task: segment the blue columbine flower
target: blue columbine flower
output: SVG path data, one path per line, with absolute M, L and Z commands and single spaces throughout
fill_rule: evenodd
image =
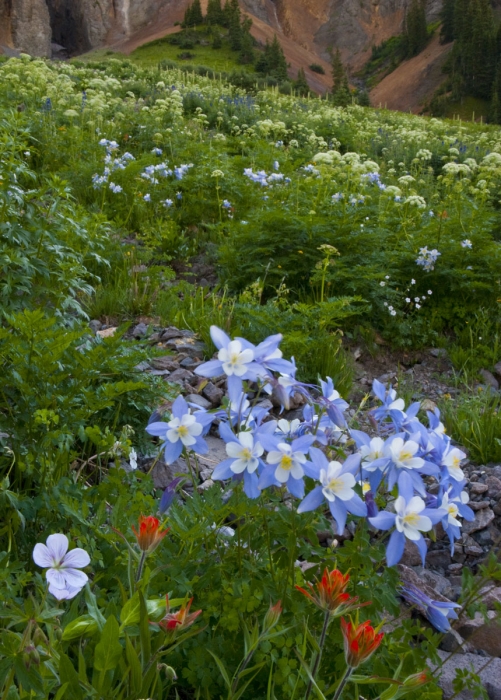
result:
M 433 626 L 441 633 L 447 633 L 451 628 L 449 619 L 459 619 L 455 609 L 461 607 L 459 604 L 448 601 L 435 601 L 428 597 L 427 595 L 412 584 L 405 583 L 401 590 L 402 597 L 409 602 L 416 605 Z
M 388 566 L 396 565 L 400 560 L 404 551 L 406 538 L 416 544 L 420 552 L 423 564 L 424 565 L 427 550 L 426 543 L 421 533 L 430 531 L 434 525 L 444 516 L 444 511 L 440 509 L 433 509 L 427 508 L 424 500 L 418 496 L 414 496 L 412 479 L 405 473 L 399 478 L 399 495 L 394 504 L 395 514 L 384 511 L 380 512 L 377 516 L 369 518 L 370 525 L 382 530 L 388 530 L 395 526 L 387 547 L 386 556 Z
M 221 423 L 219 430 L 221 436 L 226 443 L 227 459 L 217 465 L 212 475 L 212 480 L 225 480 L 230 478 L 244 481 L 244 491 L 249 498 L 256 498 L 261 494 L 258 485 L 258 468 L 262 469 L 264 465 L 261 459 L 264 449 L 259 440 L 259 434 L 251 431 L 244 431 L 234 434 L 228 423 Z
M 353 491 L 356 484 L 355 474 L 360 470 L 360 454 L 350 455 L 343 464 L 336 461 L 329 462 L 321 450 L 311 447 L 310 454 L 313 466 L 310 470 L 310 475 L 314 470 L 316 474 L 315 479 L 321 482 L 304 499 L 298 507 L 298 513 L 314 510 L 327 501 L 331 513 L 337 525 L 338 535 L 343 533 L 348 512 L 364 518 L 367 514 L 367 507 L 360 497 Z
M 304 497 L 304 475 L 315 476 L 316 472 L 307 458 L 308 451 L 316 438 L 311 435 L 304 435 L 293 440 L 290 444 L 286 442 L 283 436 L 279 437 L 260 432 L 260 441 L 268 451 L 267 464 L 261 475 L 258 486 L 261 490 L 273 485 L 278 486 L 285 485 L 288 491 L 299 499 Z
M 452 485 L 443 495 L 440 503 L 440 507 L 444 512 L 444 516 L 441 522 L 443 527 L 449 538 L 451 546 L 451 555 L 454 555 L 454 542 L 461 537 L 461 522 L 457 517 L 463 517 L 469 521 L 473 521 L 475 517 L 473 510 L 467 505 L 470 496 L 462 488 L 465 482 L 463 482 L 458 486 Z
M 214 418 L 214 416 L 202 410 L 196 411 L 193 415 L 183 396 L 178 396 L 172 406 L 172 419 L 168 423 L 163 421 L 153 422 L 147 426 L 146 431 L 153 436 L 160 437 L 163 441 L 162 447 L 165 451 L 165 464 L 171 464 L 177 460 L 184 449 L 205 455 L 208 451 L 208 447 L 202 435 Z
M 195 369 L 195 373 L 201 376 L 208 377 L 218 376 L 223 372 L 228 378 L 228 387 L 238 391 L 242 391 L 242 380 L 257 381 L 257 377 L 266 375 L 265 369 L 255 361 L 255 348 L 246 340 L 239 338 L 232 340 L 220 329 L 215 326 L 211 326 L 210 331 L 211 337 L 218 350 L 218 358 L 204 363 Z

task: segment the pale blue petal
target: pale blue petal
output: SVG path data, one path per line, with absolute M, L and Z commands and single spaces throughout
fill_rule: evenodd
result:
M 226 333 L 215 325 L 210 326 L 210 334 L 213 342 L 217 349 L 225 348 L 230 343 L 230 339 Z
M 172 405 L 172 415 L 176 418 L 181 419 L 189 410 L 188 404 L 182 395 L 179 395 L 176 399 Z
M 174 463 L 178 459 L 182 452 L 183 448 L 182 442 L 179 440 L 174 443 L 168 442 L 165 443 L 164 458 L 167 465 Z
M 367 506 L 357 494 L 348 501 L 344 501 L 345 506 L 347 507 L 348 511 L 354 515 L 361 517 L 367 517 Z
M 404 534 L 399 532 L 395 530 L 390 537 L 386 552 L 387 565 L 392 566 L 396 565 L 400 560 L 404 552 L 405 544 L 405 538 Z
M 370 524 L 378 529 L 383 530 L 387 530 L 391 528 L 395 523 L 396 515 L 393 513 L 389 513 L 385 511 L 380 511 L 377 516 L 368 519 Z
M 148 425 L 145 429 L 147 433 L 153 436 L 158 437 L 166 438 L 166 434 L 169 428 L 167 422 L 155 422 Z
M 202 364 L 195 369 L 195 374 L 206 377 L 210 378 L 224 374 L 222 367 L 222 362 L 219 360 L 212 360 Z
M 333 501 L 328 502 L 330 511 L 336 523 L 337 527 L 337 534 L 342 535 L 345 527 L 347 515 L 347 510 L 344 502 L 337 498 Z
M 298 513 L 308 512 L 309 511 L 314 510 L 320 506 L 325 500 L 323 495 L 321 486 L 317 486 L 307 495 L 299 505 L 297 509 Z
M 231 469 L 231 466 L 235 460 L 233 459 L 226 459 L 217 465 L 212 474 L 211 478 L 214 480 L 225 480 L 231 478 L 234 474 Z
M 305 491 L 304 482 L 302 479 L 295 479 L 291 475 L 286 483 L 287 490 L 293 495 L 297 498 L 302 499 L 304 496 L 304 489 Z
M 255 472 L 251 474 L 245 469 L 244 476 L 244 491 L 249 498 L 253 499 L 258 498 L 261 494 L 260 490 L 258 486 L 258 478 Z

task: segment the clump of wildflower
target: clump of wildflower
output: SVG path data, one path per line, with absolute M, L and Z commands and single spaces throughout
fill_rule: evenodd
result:
M 430 271 L 434 270 L 434 266 L 438 258 L 441 254 L 438 250 L 434 249 L 430 251 L 425 247 L 419 249 L 419 255 L 416 261 L 417 265 L 422 266 L 425 271 Z
M 86 567 L 90 562 L 90 558 L 87 552 L 79 547 L 68 552 L 68 538 L 63 534 L 48 535 L 45 545 L 40 543 L 36 544 L 33 551 L 33 560 L 40 567 L 47 568 L 46 577 L 49 584 L 49 591 L 57 600 L 72 599 L 80 592 L 87 582 L 88 578 L 86 574 L 78 569 Z
M 370 624 L 369 620 L 355 626 L 351 620 L 348 622 L 341 618 L 341 630 L 343 635 L 345 658 L 348 667 L 352 669 L 356 668 L 366 661 L 375 651 L 381 643 L 385 633 L 378 633 Z
M 350 578 L 348 574 L 342 574 L 339 570 L 335 569 L 329 572 L 326 567 L 321 579 L 313 584 L 307 583 L 309 590 L 296 585 L 296 589 L 308 598 L 319 608 L 327 612 L 332 616 L 339 616 L 362 606 L 358 601 L 358 597 L 352 598 L 346 590 Z
M 160 543 L 169 531 L 169 529 L 163 530 L 160 527 L 160 523 L 158 519 L 152 516 L 145 516 L 141 515 L 139 519 L 139 531 L 132 525 L 132 529 L 136 537 L 137 543 L 142 552 L 151 553 Z

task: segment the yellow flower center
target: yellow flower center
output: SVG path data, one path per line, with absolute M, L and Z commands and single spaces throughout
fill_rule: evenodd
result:
M 408 451 L 402 451 L 400 454 L 400 461 L 404 461 L 407 460 L 412 459 L 413 455 Z
M 240 458 L 240 459 L 248 461 L 252 458 L 252 454 L 250 449 L 248 448 L 244 448 L 241 453 Z
M 448 513 L 451 515 L 456 516 L 458 512 L 458 509 L 456 505 L 454 504 L 449 504 L 448 507 Z
M 187 426 L 183 425 L 180 425 L 178 429 L 178 434 L 180 438 L 181 438 L 185 437 L 189 435 L 189 431 Z
M 416 513 L 410 513 L 403 516 L 402 521 L 403 524 L 407 524 L 411 527 L 416 528 L 417 523 L 420 516 Z
M 455 456 L 454 458 L 453 456 L 452 463 L 454 469 L 459 468 L 460 464 L 461 461 L 459 457 Z
M 287 471 L 291 469 L 293 465 L 293 461 L 291 456 L 287 455 L 284 455 L 281 459 L 280 465 L 282 469 L 287 470 Z
M 341 479 L 334 478 L 328 483 L 327 488 L 328 489 L 335 492 L 341 488 L 343 487 L 343 483 Z

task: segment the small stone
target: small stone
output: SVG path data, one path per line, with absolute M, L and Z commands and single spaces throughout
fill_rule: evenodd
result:
M 89 327 L 94 333 L 95 335 L 102 327 L 102 323 L 98 320 L 92 320 L 88 323 Z
M 497 499 L 501 498 L 501 479 L 494 476 L 487 476 L 485 484 L 487 487 L 490 498 Z
M 197 489 L 199 493 L 200 493 L 210 488 L 214 485 L 214 481 L 211 479 L 207 479 L 207 480 L 200 484 Z
M 185 357 L 184 359 L 179 362 L 181 363 L 179 363 L 182 368 L 189 369 L 197 367 L 200 363 L 195 360 L 191 357 Z
M 188 403 L 192 403 L 206 410 L 212 408 L 212 404 L 206 399 L 198 394 L 189 394 L 186 396 L 186 400 Z
M 476 513 L 474 521 L 463 521 L 463 531 L 467 534 L 473 533 L 482 530 L 486 528 L 491 524 L 495 517 L 494 512 L 489 508 L 484 508 Z
M 463 564 L 459 563 L 455 563 L 451 564 L 447 567 L 448 571 L 452 574 L 456 574 L 460 572 L 463 567 Z
M 178 352 L 184 353 L 192 357 L 196 357 L 200 358 L 204 356 L 206 350 L 206 346 L 202 341 L 198 341 L 193 338 L 185 337 L 174 338 L 167 341 L 166 346 Z
M 479 482 L 473 482 L 470 486 L 470 493 L 475 494 L 480 494 L 484 493 L 489 489 L 489 485 Z
M 422 564 L 422 560 L 421 555 L 416 545 L 412 543 L 406 538 L 404 552 L 401 561 L 402 564 L 410 567 L 413 566 L 418 566 Z
M 184 369 L 180 368 L 171 373 L 169 377 L 169 382 L 177 383 L 182 385 L 184 382 L 188 382 L 194 377 L 193 373 Z
M 179 369 L 179 364 L 173 360 L 172 355 L 168 355 L 164 356 L 156 357 L 150 360 L 150 364 L 154 369 L 174 371 Z
M 145 337 L 148 331 L 148 326 L 144 323 L 138 323 L 133 329 L 130 335 L 136 339 L 139 339 Z
M 430 566 L 444 570 L 451 564 L 451 559 L 450 550 L 432 550 L 428 551 L 426 558 L 426 563 Z
M 143 361 L 141 362 L 133 368 L 139 372 L 143 372 L 148 370 L 151 369 L 148 361 Z
M 117 331 L 117 327 L 110 327 L 105 329 L 99 330 L 96 333 L 99 337 L 104 338 L 113 337 Z
M 162 331 L 161 336 L 160 336 L 162 341 L 166 341 L 175 338 L 182 337 L 182 335 L 181 331 L 174 327 L 168 327 Z
M 485 592 L 481 591 L 482 595 L 482 601 L 486 606 L 488 610 L 495 609 L 496 605 L 501 604 L 501 587 L 496 587 L 491 589 L 487 588 L 486 587 Z
M 424 411 L 429 411 L 433 412 L 437 408 L 437 404 L 429 399 L 424 399 L 421 403 L 421 409 Z
M 208 382 L 205 386 L 202 391 L 202 395 L 209 401 L 214 408 L 220 405 L 225 392 L 218 388 L 211 382 Z
M 439 648 L 445 651 L 450 652 L 454 652 L 461 649 L 464 651 L 464 641 L 461 636 L 455 629 L 451 628 L 444 636 L 441 641 Z
M 478 557 L 483 555 L 483 549 L 479 546 L 475 544 L 471 546 L 465 547 L 465 551 L 466 555 L 471 556 Z
M 433 348 L 429 351 L 432 357 L 445 359 L 447 356 L 447 350 L 444 348 Z
M 491 372 L 485 369 L 480 369 L 479 374 L 483 380 L 486 385 L 491 387 L 496 390 L 500 389 L 499 388 L 499 383 L 498 381 Z
M 469 501 L 468 505 L 470 506 L 472 510 L 476 512 L 490 507 L 490 501 L 485 500 L 483 501 Z
M 272 402 L 268 399 L 263 399 L 257 403 L 255 406 L 266 410 L 270 410 L 274 407 L 273 406 Z
M 487 611 L 487 622 L 481 613 L 477 612 L 473 620 L 461 618 L 457 626 L 457 630 L 465 639 L 470 640 L 476 649 L 482 649 L 490 655 L 496 657 L 501 656 L 501 626 L 497 625 L 495 619 L 497 615 L 495 611 Z
M 456 672 L 458 669 L 470 671 L 473 669 L 475 673 L 479 674 L 483 686 L 487 693 L 490 700 L 501 700 L 501 659 L 493 659 L 486 667 L 486 662 L 484 658 L 472 653 L 456 654 L 450 658 L 450 652 L 438 650 L 438 654 L 442 661 L 443 665 L 440 670 L 439 678 L 439 682 L 444 694 L 444 700 L 453 696 L 460 700 L 473 697 L 470 691 L 463 692 L 458 696 L 454 691 L 454 682 L 457 676 Z M 433 664 L 430 664 L 431 669 L 435 668 Z

